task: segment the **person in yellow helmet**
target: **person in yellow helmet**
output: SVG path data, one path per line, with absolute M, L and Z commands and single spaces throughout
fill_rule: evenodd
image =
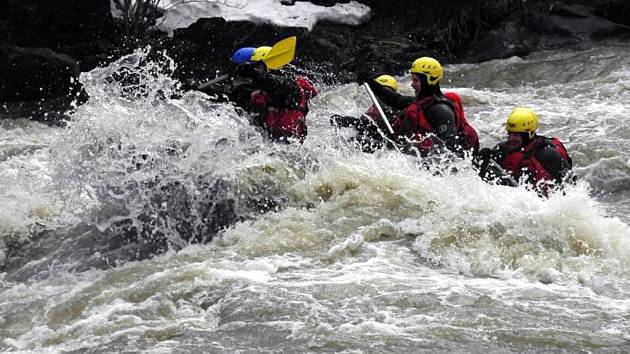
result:
M 234 65 L 228 73 L 214 80 L 202 84 L 194 82 L 184 83 L 186 87 L 202 91 L 219 101 L 224 101 L 228 100 L 247 113 L 251 123 L 256 126 L 261 128 L 264 135 L 275 141 L 290 142 L 296 140 L 302 142 L 306 137 L 307 133 L 306 118 L 309 100 L 317 95 L 317 91 L 314 85 L 304 77 L 296 76 L 291 76 L 279 71 L 270 72 L 265 60 L 274 47 L 266 46 L 246 47 L 237 49 L 231 57 L 231 61 Z
M 421 57 L 414 61 L 410 69 L 412 80 L 411 85 L 415 92 L 415 96 L 406 96 L 384 90 L 377 82 L 366 77 L 364 73 L 359 74 L 359 83 L 367 82 L 376 95 L 388 105 L 395 109 L 404 110 L 401 120 L 399 133 L 406 137 L 410 147 L 424 156 L 432 152 L 441 152 L 445 149 L 450 150 L 461 157 L 466 150 L 475 154 L 479 147 L 479 141 L 477 132 L 466 119 L 460 97 L 454 92 L 443 93 L 440 87 L 440 82 L 443 77 L 443 70 L 441 65 L 436 59 L 428 57 Z
M 285 142 L 296 140 L 303 142 L 307 135 L 306 116 L 309 110 L 309 101 L 319 93 L 311 81 L 301 76 L 291 76 L 278 72 L 270 72 L 264 60 L 273 47 L 263 46 L 255 49 L 252 54 L 250 60 L 242 63 L 236 68 L 235 73 L 237 78 L 248 80 L 255 85 L 255 90 L 251 93 L 250 100 L 251 112 L 254 116 L 252 123 L 264 129 L 271 140 Z
M 383 147 L 385 138 L 396 142 L 396 133 L 391 134 L 382 119 L 375 105 L 372 105 L 361 117 L 357 117 L 336 115 L 331 116 L 331 124 L 338 127 L 354 127 L 356 130 L 356 135 L 353 140 L 359 145 L 364 152 L 371 153 Z M 392 75 L 380 75 L 374 80 L 378 83 L 386 90 L 396 93 L 399 87 L 398 82 Z M 379 102 L 390 124 L 396 132 L 398 129 L 400 120 L 399 117 L 400 113 L 394 110 L 379 100 Z
M 253 62 L 263 62 L 263 60 L 267 54 L 271 51 L 272 47 L 270 46 L 262 46 L 255 48 L 255 49 L 252 55 L 251 60 Z
M 557 137 L 548 138 L 537 134 L 539 119 L 537 114 L 531 108 L 517 107 L 512 110 L 507 119 L 505 125 L 507 133 L 507 140 L 496 145 L 493 149 L 485 148 L 480 151 L 476 160 L 476 165 L 479 169 L 481 177 L 487 180 L 496 180 L 500 184 L 516 184 L 521 183 L 529 185 L 534 188 L 542 195 L 547 195 L 552 189 L 561 187 L 563 183 L 569 180 L 573 181 L 575 177 L 571 174 L 572 160 L 569 155 L 566 148 Z M 500 166 L 499 170 L 490 160 L 494 161 Z
M 265 50 L 272 47 L 243 47 L 236 50 L 231 57 L 231 63 L 234 65 L 229 68 L 227 73 L 212 80 L 205 82 L 199 82 L 192 79 L 183 80 L 183 89 L 194 89 L 205 93 L 213 98 L 213 100 L 220 102 L 232 102 L 239 108 L 250 113 L 252 109 L 250 99 L 252 92 L 256 89 L 251 80 L 239 77 L 235 74 L 241 64 L 250 63 L 253 57 L 260 58 L 270 50 Z

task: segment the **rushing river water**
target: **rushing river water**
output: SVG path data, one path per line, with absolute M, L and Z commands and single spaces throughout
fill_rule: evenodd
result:
M 444 86 L 462 94 L 469 120 L 479 130 L 483 146 L 493 145 L 505 136 L 502 124 L 513 106 L 530 106 L 541 115 L 540 133 L 558 136 L 566 143 L 581 181 L 577 185 L 544 201 L 528 190 L 486 184 L 462 161 L 456 173 L 426 171 L 416 158 L 391 151 L 363 154 L 346 141 L 349 130 L 335 131 L 327 120 L 332 113 L 359 114 L 370 104 L 365 93 L 356 85 L 328 87 L 312 103 L 308 138 L 302 146 L 276 146 L 265 141 L 231 105 L 210 102 L 202 93 L 189 92 L 173 100 L 170 60 L 146 64 L 142 51 L 81 77 L 92 99 L 75 111 L 71 124 L 61 129 L 23 120 L 1 122 L 0 140 L 0 351 L 51 352 L 110 352 L 183 353 L 283 352 L 614 353 L 630 353 L 630 89 L 630 45 L 613 44 L 581 52 L 539 52 L 527 58 L 448 66 Z M 140 80 L 137 86 L 123 86 L 107 79 L 125 70 Z M 411 93 L 408 78 L 401 78 L 404 92 Z

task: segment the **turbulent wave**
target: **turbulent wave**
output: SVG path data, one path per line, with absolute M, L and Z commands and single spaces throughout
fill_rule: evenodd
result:
M 501 124 L 513 106 L 526 105 L 540 112 L 542 134 L 557 135 L 566 142 L 582 181 L 545 201 L 526 189 L 489 185 L 479 179 L 466 161 L 428 170 L 421 160 L 392 151 L 363 154 L 346 139 L 352 132 L 330 128 L 328 118 L 332 113 L 360 114 L 370 102 L 357 85 L 325 87 L 309 113 L 309 137 L 303 145 L 278 145 L 267 142 L 233 105 L 214 102 L 199 92 L 180 92 L 178 83 L 169 76 L 175 67 L 167 55 L 150 57 L 145 49 L 81 77 L 92 99 L 77 110 L 66 128 L 51 128 L 27 121 L 3 122 L 0 143 L 0 230 L 0 303 L 0 348 L 5 351 L 27 351 L 326 352 L 540 352 L 622 352 L 628 347 L 630 263 L 628 137 L 624 114 L 630 111 L 627 88 L 630 81 L 625 45 L 611 45 L 579 53 L 538 53 L 529 58 L 450 66 L 446 75 L 454 89 L 462 95 L 470 121 L 479 129 L 483 145 L 492 145 L 504 137 Z M 400 78 L 407 92 L 409 80 Z

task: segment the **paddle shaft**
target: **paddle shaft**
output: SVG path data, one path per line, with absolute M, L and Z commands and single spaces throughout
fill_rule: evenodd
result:
M 490 162 L 495 169 L 500 173 L 502 174 L 501 178 L 505 178 L 510 184 L 510 186 L 515 187 L 518 185 L 518 184 L 511 175 L 508 174 L 494 159 L 490 158 Z
M 389 122 L 379 103 L 371 89 L 368 84 L 369 83 L 364 83 L 363 85 L 368 93 L 373 103 L 377 109 L 382 119 L 386 125 L 388 129 L 391 134 L 394 134 L 394 131 Z
M 224 74 L 212 80 L 207 82 L 200 85 L 199 85 L 197 89 L 203 89 L 214 84 L 222 81 L 228 78 L 229 76 L 228 74 Z
M 292 36 L 280 41 L 275 44 L 263 60 L 268 65 L 269 69 L 278 69 L 292 61 L 294 56 L 296 41 L 296 37 Z M 197 89 L 203 89 L 209 86 L 222 81 L 228 78 L 230 74 L 225 74 L 200 85 Z

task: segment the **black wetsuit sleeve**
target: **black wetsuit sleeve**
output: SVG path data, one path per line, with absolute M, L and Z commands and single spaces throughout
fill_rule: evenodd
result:
M 289 78 L 282 76 L 269 73 L 262 73 L 255 78 L 256 86 L 266 92 L 275 107 L 280 108 L 285 108 L 294 109 L 299 108 L 301 97 L 300 90 L 295 81 Z
M 535 157 L 542 165 L 547 172 L 557 181 L 561 181 L 563 179 L 570 169 L 569 165 L 567 162 L 557 150 L 551 146 L 549 146 L 536 151 Z
M 238 106 L 249 112 L 252 110 L 251 103 L 251 93 L 257 88 L 251 83 L 240 83 L 236 84 L 233 84 L 227 96 L 231 102 L 233 102 Z
M 376 97 L 383 101 L 387 105 L 396 110 L 403 110 L 416 101 L 415 96 L 407 96 L 401 95 L 391 90 L 386 89 L 377 82 L 373 80 L 366 81 Z
M 333 125 L 339 127 L 355 127 L 355 128 L 360 126 L 362 121 L 360 118 L 358 118 L 351 116 L 346 116 L 336 115 L 336 114 L 331 116 L 330 121 L 331 125 Z
M 228 86 L 220 83 L 216 84 L 210 85 L 197 89 L 209 96 L 216 96 L 215 101 L 221 102 L 228 101 L 224 98 L 230 94 L 230 90 Z
M 457 130 L 455 113 L 447 103 L 442 102 L 438 102 L 427 108 L 424 113 L 427 120 L 433 128 L 435 133 L 445 144 L 449 150 L 455 151 L 456 145 Z

